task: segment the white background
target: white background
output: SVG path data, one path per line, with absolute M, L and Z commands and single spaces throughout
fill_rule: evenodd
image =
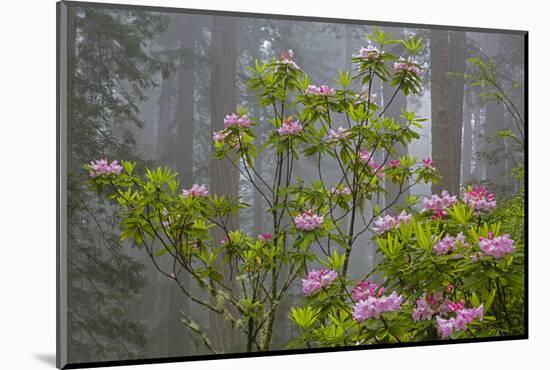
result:
M 0 266 L 0 369 L 30 369 L 53 368 L 55 355 L 55 172 L 55 65 L 55 0 L 10 0 L 2 2 L 0 25 L 0 95 Z M 483 368 L 543 368 L 544 358 L 548 357 L 550 328 L 548 316 L 550 303 L 548 286 L 550 271 L 550 246 L 546 237 L 550 221 L 546 216 L 549 165 L 542 150 L 548 149 L 550 137 L 548 115 L 550 62 L 549 47 L 550 31 L 548 13 L 543 1 L 465 0 L 456 1 L 395 0 L 391 1 L 345 0 L 331 1 L 263 0 L 125 0 L 136 4 L 357 19 L 528 30 L 529 35 L 529 131 L 530 159 L 529 190 L 529 239 L 530 340 L 519 341 L 317 354 L 140 366 L 132 369 L 248 369 L 315 368 L 320 369 L 371 368 L 444 369 Z M 111 0 L 114 4 L 126 2 Z

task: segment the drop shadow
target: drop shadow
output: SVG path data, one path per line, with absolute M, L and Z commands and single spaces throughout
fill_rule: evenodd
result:
M 39 360 L 48 365 L 53 366 L 51 367 L 56 367 L 56 355 L 51 353 L 48 353 L 44 354 L 34 354 L 34 357 Z

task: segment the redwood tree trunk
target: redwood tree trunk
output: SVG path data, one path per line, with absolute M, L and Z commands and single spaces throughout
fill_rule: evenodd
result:
M 211 55 L 211 111 L 211 129 L 215 131 L 223 129 L 223 119 L 226 114 L 236 110 L 236 37 L 235 22 L 233 18 L 224 16 L 213 16 Z M 210 188 L 212 194 L 231 196 L 238 196 L 238 173 L 227 160 L 216 160 L 211 162 L 211 179 Z M 212 314 L 212 339 L 216 347 L 225 352 L 230 352 L 236 349 L 237 342 L 230 322 L 218 314 Z M 224 283 L 232 287 L 230 266 L 220 261 L 224 268 Z M 230 229 L 238 229 L 238 217 L 234 216 L 229 219 L 228 225 Z M 219 229 L 213 232 L 214 240 L 220 240 L 225 236 Z

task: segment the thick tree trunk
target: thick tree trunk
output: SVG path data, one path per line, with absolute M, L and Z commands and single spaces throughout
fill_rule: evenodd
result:
M 453 193 L 458 193 L 458 184 L 453 182 L 455 169 L 452 169 L 456 162 L 452 152 L 452 145 L 450 145 L 450 133 L 453 132 L 451 112 L 449 108 L 450 96 L 450 82 L 448 77 L 450 52 L 449 47 L 449 32 L 441 30 L 432 30 L 430 39 L 431 67 L 431 95 L 432 147 L 432 157 L 439 172 L 442 178 L 440 184 L 432 184 L 432 193 L 439 193 L 443 190 L 447 190 Z
M 461 180 L 462 141 L 463 121 L 464 93 L 464 75 L 466 64 L 467 53 L 466 46 L 466 32 L 452 31 L 450 34 L 449 46 L 450 52 L 449 71 L 453 74 L 450 78 L 450 84 L 449 109 L 451 113 L 451 128 L 449 144 L 453 162 L 452 167 L 451 189 L 455 195 L 460 190 Z
M 496 132 L 504 129 L 504 109 L 503 104 L 500 104 L 494 101 L 490 101 L 486 106 L 486 142 L 487 142 L 485 151 L 488 156 L 487 165 L 487 180 L 491 183 L 494 190 L 498 191 L 503 189 L 496 189 L 504 184 L 505 167 L 505 163 L 502 152 L 503 141 L 493 137 Z
M 211 128 L 214 132 L 223 128 L 223 119 L 226 114 L 236 110 L 236 43 L 235 20 L 230 17 L 213 16 L 211 55 Z M 231 196 L 238 196 L 238 173 L 227 160 L 217 160 L 211 162 L 211 182 L 210 187 L 212 194 Z M 225 352 L 231 352 L 239 347 L 230 322 L 219 314 L 212 314 L 212 327 L 211 334 L 215 346 Z M 221 263 L 224 268 L 224 283 L 232 287 L 230 266 L 225 263 Z M 230 217 L 228 224 L 229 229 L 238 229 L 238 216 Z M 214 240 L 221 240 L 225 236 L 219 229 L 213 233 Z
M 472 174 L 472 166 L 471 168 L 472 160 L 472 111 L 471 107 L 467 104 L 465 108 L 465 114 L 463 120 L 463 130 L 462 153 L 462 167 L 461 184 L 466 185 L 470 183 Z

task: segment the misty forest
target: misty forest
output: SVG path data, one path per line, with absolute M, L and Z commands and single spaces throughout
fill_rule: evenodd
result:
M 257 18 L 238 16 L 170 13 L 69 4 L 67 18 L 67 283 L 68 359 L 70 363 L 198 355 L 514 336 L 524 334 L 524 156 L 526 123 L 524 101 L 524 35 L 518 32 L 470 31 Z

